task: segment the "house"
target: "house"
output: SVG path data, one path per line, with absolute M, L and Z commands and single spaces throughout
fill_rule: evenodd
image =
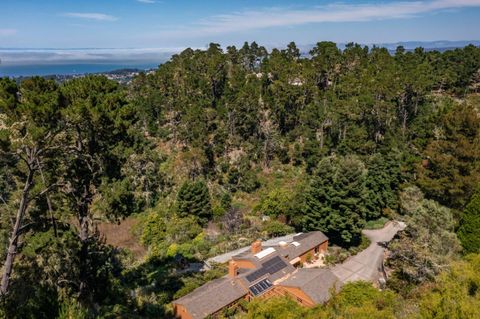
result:
M 214 317 L 224 309 L 232 306 L 243 300 L 249 301 L 254 298 L 269 298 L 273 296 L 289 296 L 302 305 L 312 307 L 329 299 L 332 287 L 338 290 L 341 286 L 338 279 L 329 269 L 311 268 L 299 268 L 304 264 L 322 258 L 328 247 L 328 239 L 321 231 L 297 234 L 290 243 L 280 242 L 278 246 L 262 247 L 261 241 L 256 241 L 251 245 L 251 249 L 243 253 L 233 256 L 229 263 L 229 270 L 226 276 L 203 285 L 187 295 L 174 301 L 173 305 L 175 316 L 182 319 L 200 319 L 210 316 Z

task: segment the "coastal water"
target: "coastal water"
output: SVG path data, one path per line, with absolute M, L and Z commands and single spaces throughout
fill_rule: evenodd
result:
M 128 68 L 144 70 L 158 67 L 158 64 L 154 63 L 133 64 L 129 63 L 121 64 L 123 63 L 108 64 L 97 63 L 91 64 L 52 64 L 30 65 L 0 65 L 0 77 L 8 76 L 9 77 L 30 76 L 39 75 L 37 76 L 54 75 L 70 75 L 90 73 L 96 73 L 107 72 L 115 70 Z

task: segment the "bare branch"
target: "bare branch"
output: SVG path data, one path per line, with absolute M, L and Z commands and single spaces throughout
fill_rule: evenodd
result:
M 53 188 L 63 186 L 63 184 L 59 183 L 53 183 L 42 191 L 34 196 L 28 200 L 28 204 L 29 203 L 34 200 L 41 197 L 53 189 Z
M 32 226 L 36 224 L 35 222 L 31 222 L 31 223 L 26 224 L 19 228 L 16 235 L 16 239 L 18 239 L 18 237 L 26 231 Z

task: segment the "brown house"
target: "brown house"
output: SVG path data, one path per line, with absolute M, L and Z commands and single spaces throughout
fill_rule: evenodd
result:
M 340 288 L 339 280 L 330 270 L 316 268 L 306 269 L 298 267 L 307 262 L 313 261 L 321 257 L 328 248 L 328 239 L 321 231 L 297 234 L 291 243 L 281 242 L 278 246 L 268 247 L 263 247 L 260 241 L 253 242 L 250 250 L 232 257 L 229 263 L 229 272 L 227 276 L 210 282 L 198 288 L 189 294 L 173 302 L 175 317 L 183 319 L 200 319 L 210 316 L 214 317 L 224 309 L 234 305 L 240 300 L 250 300 L 254 298 L 269 298 L 273 296 L 289 296 L 303 306 L 312 307 L 329 299 L 331 287 Z

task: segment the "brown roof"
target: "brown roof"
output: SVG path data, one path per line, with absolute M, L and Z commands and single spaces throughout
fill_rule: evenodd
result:
M 302 255 L 319 245 L 326 241 L 328 241 L 328 237 L 324 233 L 320 231 L 312 231 L 314 232 L 301 233 L 293 237 L 293 242 L 298 242 L 300 245 L 296 246 L 290 242 L 286 247 L 283 248 L 279 246 L 272 246 L 262 247 L 265 249 L 272 247 L 276 249 L 277 253 L 285 257 L 287 256 L 288 260 L 293 260 L 293 259 Z M 245 251 L 232 257 L 233 260 L 248 260 L 254 263 L 258 268 L 258 259 L 252 254 L 250 250 Z
M 237 278 L 242 281 L 245 286 L 249 287 L 262 280 L 266 278 L 273 282 L 283 277 L 289 273 L 293 272 L 296 269 L 289 262 L 288 260 L 283 257 L 276 251 L 271 254 L 261 259 L 254 257 L 252 258 L 257 260 L 252 260 L 256 266 L 256 268 L 246 272 L 242 272 Z M 269 267 L 267 263 L 274 263 L 277 267 Z M 252 274 L 259 274 L 256 276 Z
M 293 242 L 297 242 L 299 243 L 298 247 L 291 243 L 285 248 L 281 249 L 281 254 L 288 257 L 289 261 L 304 254 L 310 250 L 326 241 L 328 241 L 328 237 L 324 233 L 320 231 L 315 231 L 313 232 L 303 233 L 293 237 Z
M 202 319 L 220 310 L 224 307 L 245 296 L 247 292 L 240 284 L 228 277 L 223 277 L 207 283 L 185 296 L 174 301 L 173 304 L 178 304 L 184 306 L 193 319 Z
M 248 293 L 247 288 L 266 278 L 273 282 L 278 280 L 295 271 L 295 267 L 290 264 L 289 261 L 301 255 L 329 239 L 320 231 L 316 231 L 297 235 L 293 237 L 293 241 L 297 241 L 300 245 L 296 246 L 291 244 L 284 248 L 276 245 L 274 252 L 260 259 L 249 251 L 244 252 L 232 257 L 233 260 L 250 260 L 255 265 L 255 269 L 241 269 L 237 277 L 231 278 L 227 276 L 207 283 L 185 296 L 173 302 L 173 304 L 179 304 L 185 307 L 193 319 L 201 319 L 213 314 L 244 296 Z M 308 295 L 312 294 L 311 298 L 315 301 L 324 297 L 315 295 L 315 287 L 310 287 L 308 281 L 313 279 L 318 274 L 312 268 L 313 272 L 299 275 L 306 282 L 302 287 L 309 291 L 305 291 Z M 319 280 L 328 284 L 331 280 L 327 274 Z M 283 282 L 292 283 L 292 277 L 291 277 Z M 288 255 L 288 259 L 284 257 Z M 243 288 L 241 282 L 245 288 Z
M 325 303 L 330 297 L 330 292 L 332 287 L 335 287 L 336 291 L 340 290 L 341 282 L 329 269 L 312 269 L 299 269 L 290 276 L 278 284 L 279 286 L 294 287 L 301 289 L 306 294 L 316 303 Z

